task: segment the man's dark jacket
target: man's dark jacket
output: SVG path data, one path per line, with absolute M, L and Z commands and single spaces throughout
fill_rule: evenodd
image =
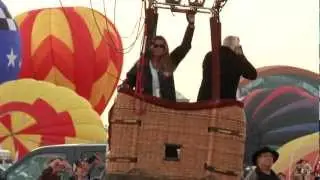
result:
M 241 76 L 247 79 L 253 80 L 256 79 L 257 75 L 256 69 L 252 65 L 246 58 L 244 55 L 238 55 L 231 50 L 230 48 L 222 46 L 220 49 L 220 99 L 236 99 L 236 93 L 239 81 Z M 212 52 L 207 53 L 203 62 L 203 77 L 198 95 L 198 101 L 209 100 L 212 98 L 212 59 Z

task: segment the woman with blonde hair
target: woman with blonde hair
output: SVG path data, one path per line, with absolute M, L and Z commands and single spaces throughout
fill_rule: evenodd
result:
M 181 45 L 176 48 L 170 53 L 166 39 L 162 36 L 157 36 L 153 38 L 151 45 L 152 46 L 147 49 L 147 53 L 144 55 L 145 59 L 145 63 L 143 69 L 142 81 L 143 87 L 143 93 L 149 95 L 161 98 L 175 101 L 176 99 L 174 82 L 173 73 L 179 64 L 191 48 L 191 44 L 193 36 L 194 30 L 194 12 L 187 13 L 188 26 L 184 35 Z M 137 73 L 137 69 L 138 64 L 135 64 L 127 74 L 127 78 L 124 83 L 123 87 L 134 89 L 136 84 Z

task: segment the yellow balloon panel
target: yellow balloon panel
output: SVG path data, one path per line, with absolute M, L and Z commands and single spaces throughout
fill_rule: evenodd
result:
M 89 102 L 71 90 L 64 87 L 59 87 L 51 83 L 42 81 L 38 81 L 30 79 L 20 79 L 22 80 L 13 81 L 5 83 L 0 86 L 0 145 L 4 146 L 12 151 L 14 156 L 17 151 L 21 157 L 31 150 L 41 145 L 62 144 L 70 142 L 75 143 L 106 143 L 107 134 L 99 116 L 92 108 Z
M 286 170 L 288 168 L 294 163 L 295 163 L 302 158 L 307 155 L 313 152 L 318 151 L 319 151 L 319 132 L 317 132 L 312 134 L 298 138 L 282 146 L 278 151 L 280 155 L 278 160 L 274 166 L 272 167 L 278 172 L 282 172 Z
M 34 55 L 34 53 L 43 41 L 46 38 L 51 35 L 55 37 L 60 39 L 69 49 L 72 53 L 74 51 L 72 41 L 72 35 L 69 25 L 68 20 L 63 11 L 63 9 L 51 9 L 51 11 L 40 11 L 34 22 L 33 30 L 32 31 L 33 43 L 34 43 L 31 50 L 31 55 Z M 44 27 L 51 27 L 49 28 L 42 28 Z
M 89 102 L 83 98 L 80 97 L 71 90 L 63 87 L 60 87 L 48 82 L 37 81 L 29 79 L 24 79 L 17 81 L 13 81 L 6 83 L 6 85 L 0 88 L 0 103 L 4 103 L 12 101 L 19 101 L 23 102 L 32 103 L 37 99 L 40 98 L 44 99 L 52 106 L 58 111 L 66 110 L 71 109 L 77 108 L 89 109 L 90 111 L 91 106 Z M 34 87 L 32 88 L 17 88 L 17 86 L 28 87 Z M 65 96 L 58 92 L 64 92 Z M 46 86 L 43 86 L 42 83 L 46 83 Z M 43 82 L 41 83 L 34 83 L 36 82 Z M 10 91 L 13 90 L 15 91 Z

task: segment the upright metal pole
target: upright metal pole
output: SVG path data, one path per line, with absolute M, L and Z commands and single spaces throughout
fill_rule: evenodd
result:
M 213 16 L 210 19 L 211 36 L 212 56 L 212 100 L 215 101 L 219 100 L 220 98 L 220 56 L 221 36 L 221 25 L 219 15 L 219 11 L 214 10 Z
M 146 17 L 147 25 L 146 23 L 147 33 L 147 42 L 146 47 L 150 47 L 152 39 L 156 36 L 157 27 L 158 17 L 157 9 L 153 8 L 148 8 L 146 11 Z
M 140 54 L 140 58 L 137 69 L 136 84 L 136 90 L 135 90 L 137 94 L 142 94 L 143 90 L 143 72 L 145 63 L 145 59 L 146 51 L 150 45 L 152 38 L 156 35 L 156 31 L 158 15 L 156 12 L 156 9 L 152 8 L 153 0 L 149 0 L 148 7 L 149 8 L 145 9 L 145 15 L 146 17 L 144 25 L 144 31 L 142 48 Z M 146 1 L 144 1 L 144 4 L 146 8 Z
M 212 62 L 212 92 L 212 101 L 216 101 L 220 99 L 220 63 L 219 59 L 220 55 L 221 33 L 221 26 L 219 20 L 219 15 L 214 11 L 213 15 L 210 19 L 211 37 L 212 58 L 211 60 Z M 210 168 L 212 164 L 213 158 L 212 156 L 213 154 L 212 150 L 214 146 L 214 133 L 210 133 L 209 140 L 209 149 L 207 157 L 207 161 L 205 165 L 205 169 L 207 170 L 207 174 L 211 176 L 212 172 L 210 172 L 208 168 Z M 215 124 L 215 120 L 213 117 L 210 122 L 209 126 L 214 128 Z

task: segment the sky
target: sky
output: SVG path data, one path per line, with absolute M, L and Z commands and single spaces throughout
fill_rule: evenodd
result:
M 234 35 L 239 36 L 245 54 L 250 62 L 257 68 L 272 65 L 285 65 L 297 67 L 319 73 L 319 0 L 229 0 L 221 12 L 222 34 L 222 38 L 228 35 Z M 125 78 L 125 74 L 138 59 L 141 45 L 141 36 L 136 40 L 138 32 L 134 25 L 140 20 L 142 0 L 91 0 L 93 8 L 100 12 L 104 13 L 104 8 L 103 1 L 105 1 L 106 15 L 116 26 L 122 38 L 123 46 L 128 50 L 124 55 L 124 62 L 121 76 L 121 80 Z M 195 32 L 192 43 L 192 48 L 176 70 L 175 75 L 176 90 L 191 100 L 195 100 L 198 92 L 202 77 L 202 62 L 205 55 L 211 48 L 210 39 L 209 14 L 196 14 Z M 180 13 L 173 13 L 168 10 L 159 10 L 159 16 L 157 34 L 165 36 L 168 42 L 171 51 L 181 43 L 187 23 L 185 15 Z M 2 0 L 7 6 L 12 16 L 31 10 L 36 9 L 50 7 L 71 6 L 80 6 L 91 7 L 90 0 L 60 0 L 38 0 Z M 205 6 L 212 7 L 213 0 L 207 0 Z M 107 112 L 112 102 L 110 104 L 101 118 L 106 118 Z M 132 49 L 127 49 L 134 42 L 136 42 Z

